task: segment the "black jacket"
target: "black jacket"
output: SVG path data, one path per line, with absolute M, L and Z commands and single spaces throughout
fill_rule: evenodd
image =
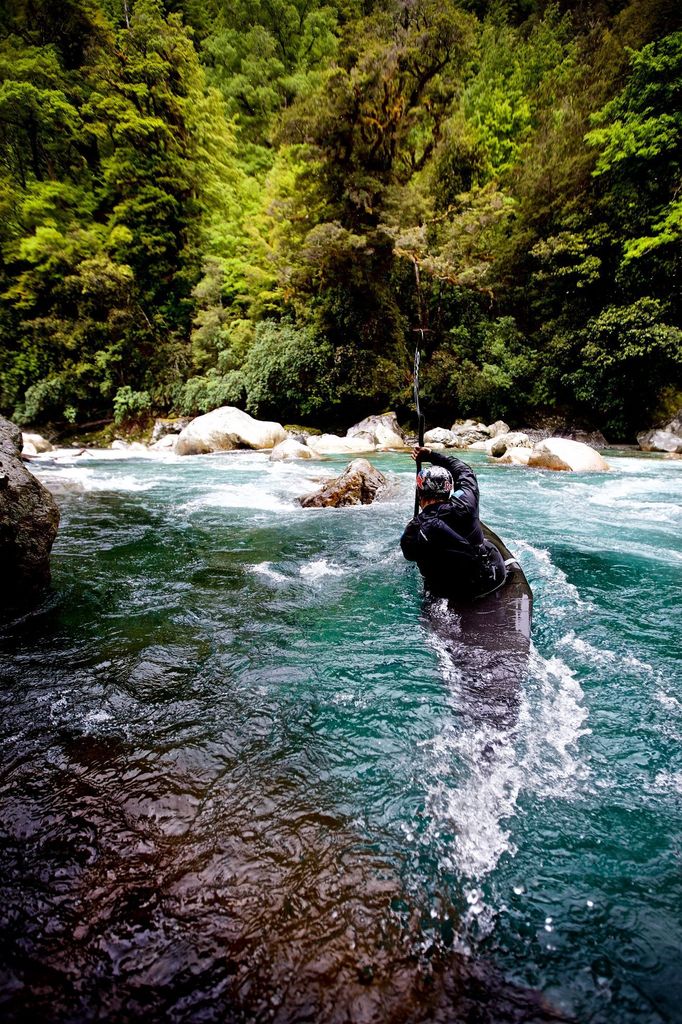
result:
M 428 506 L 408 523 L 401 538 L 401 548 L 406 559 L 416 562 L 424 578 L 426 588 L 433 594 L 440 597 L 464 598 L 477 596 L 493 590 L 504 581 L 506 574 L 504 560 L 495 546 L 484 538 L 479 517 L 479 492 L 477 480 L 472 469 L 459 459 L 433 452 L 424 460 L 447 469 L 453 477 L 454 487 L 452 496 L 449 500 Z

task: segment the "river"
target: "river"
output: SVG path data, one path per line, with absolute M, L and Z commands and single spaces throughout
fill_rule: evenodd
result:
M 57 495 L 63 518 L 53 555 L 53 589 L 36 612 L 1 629 L 0 794 L 2 1009 L 5 1020 L 86 1021 L 486 1021 L 566 1019 L 634 1024 L 682 1020 L 682 682 L 679 658 L 682 551 L 682 465 L 662 459 L 610 452 L 610 474 L 545 473 L 490 464 L 483 455 L 466 453 L 482 484 L 482 516 L 518 556 L 534 589 L 534 627 L 528 671 L 514 698 L 515 715 L 501 723 L 470 704 L 457 668 L 424 619 L 417 570 L 403 560 L 397 542 L 412 505 L 413 468 L 404 454 L 371 457 L 392 483 L 388 498 L 369 507 L 302 511 L 293 501 L 348 460 L 273 465 L 262 453 L 181 458 L 104 454 L 35 463 L 36 473 Z

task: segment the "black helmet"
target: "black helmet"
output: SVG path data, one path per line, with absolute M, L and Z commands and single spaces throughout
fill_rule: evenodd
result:
M 417 486 L 421 496 L 425 498 L 437 498 L 448 499 L 454 487 L 453 479 L 451 473 L 443 467 L 437 466 L 421 469 L 417 475 Z

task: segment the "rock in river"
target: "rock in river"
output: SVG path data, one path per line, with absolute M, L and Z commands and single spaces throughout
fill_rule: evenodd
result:
M 342 437 L 331 434 L 322 434 L 308 437 L 308 446 L 319 455 L 336 454 L 344 454 L 356 452 L 370 452 L 376 450 L 376 445 L 364 435 L 349 437 Z
M 21 430 L 9 421 L 0 417 L 0 577 L 2 581 L 0 592 L 0 607 L 9 610 L 24 608 L 34 601 L 50 579 L 50 551 L 56 535 L 59 522 L 59 511 L 52 495 L 29 471 L 21 460 L 22 442 Z
M 488 431 L 491 438 L 494 438 L 501 435 L 510 433 L 510 428 L 503 420 L 499 420 L 487 426 Z
M 502 457 L 509 448 L 532 448 L 533 444 L 529 437 L 526 433 L 516 431 L 497 435 L 490 440 L 482 443 L 485 450 L 493 457 Z
M 54 447 L 51 442 L 38 433 L 32 432 L 23 432 L 22 435 L 24 450 L 27 450 L 29 454 L 38 454 L 53 451 Z
M 289 461 L 302 459 L 305 460 L 318 459 L 321 457 L 307 445 L 291 437 L 290 437 L 276 445 L 270 455 L 270 461 Z
M 608 471 L 610 467 L 600 454 L 586 444 L 564 438 L 552 437 L 538 442 L 531 452 L 528 465 L 533 468 L 540 468 L 563 471 L 589 472 L 600 471 Z
M 646 431 L 637 435 L 637 440 L 641 450 L 649 452 L 664 452 L 676 454 L 682 453 L 682 413 L 677 418 L 663 428 Z
M 203 454 L 240 448 L 261 449 L 272 449 L 287 437 L 286 431 L 279 423 L 257 420 L 237 408 L 226 406 L 214 410 L 191 421 L 178 436 L 174 454 L 181 455 Z
M 298 499 L 301 506 L 306 508 L 325 507 L 336 507 L 372 503 L 380 492 L 386 485 L 386 478 L 365 459 L 356 459 L 349 463 L 342 475 L 328 482 L 318 491 Z
M 502 456 L 496 459 L 497 462 L 504 464 L 528 466 L 532 452 L 529 447 L 518 446 L 513 446 L 506 448 Z
M 424 443 L 428 446 L 436 444 L 443 445 L 447 447 L 454 447 L 456 438 L 452 431 L 440 427 L 436 427 L 426 432 L 424 436 Z
M 369 416 L 348 430 L 347 437 L 361 436 L 374 445 L 384 448 L 393 449 L 402 449 L 406 447 L 405 436 L 399 425 L 395 412 L 388 412 L 383 414 Z

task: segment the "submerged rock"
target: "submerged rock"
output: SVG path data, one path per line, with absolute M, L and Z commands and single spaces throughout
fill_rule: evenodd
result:
M 0 417 L 0 575 L 3 584 L 0 590 L 0 608 L 7 610 L 21 609 L 33 603 L 50 581 L 50 553 L 59 525 L 59 510 L 51 494 L 28 470 L 20 458 L 23 445 L 21 431 L 11 422 Z
M 393 449 L 402 449 L 406 447 L 405 436 L 398 423 L 395 412 L 390 412 L 379 415 L 369 416 L 348 430 L 347 437 L 360 436 L 378 447 Z
M 226 406 L 214 410 L 191 421 L 178 436 L 175 453 L 179 455 L 205 454 L 242 448 L 259 449 L 272 449 L 288 436 L 281 424 L 269 421 L 261 421 L 234 407 Z
M 324 507 L 337 507 L 372 503 L 380 492 L 386 485 L 386 479 L 367 459 L 356 459 L 351 462 L 340 476 L 328 482 L 318 491 L 298 499 L 300 505 L 305 508 Z
M 274 447 L 270 455 L 270 461 L 285 461 L 318 459 L 321 457 L 307 445 L 291 437 L 289 437 Z
M 564 438 L 549 438 L 537 443 L 531 452 L 528 462 L 529 467 L 565 471 L 588 472 L 608 471 L 610 467 L 600 454 L 586 444 Z

